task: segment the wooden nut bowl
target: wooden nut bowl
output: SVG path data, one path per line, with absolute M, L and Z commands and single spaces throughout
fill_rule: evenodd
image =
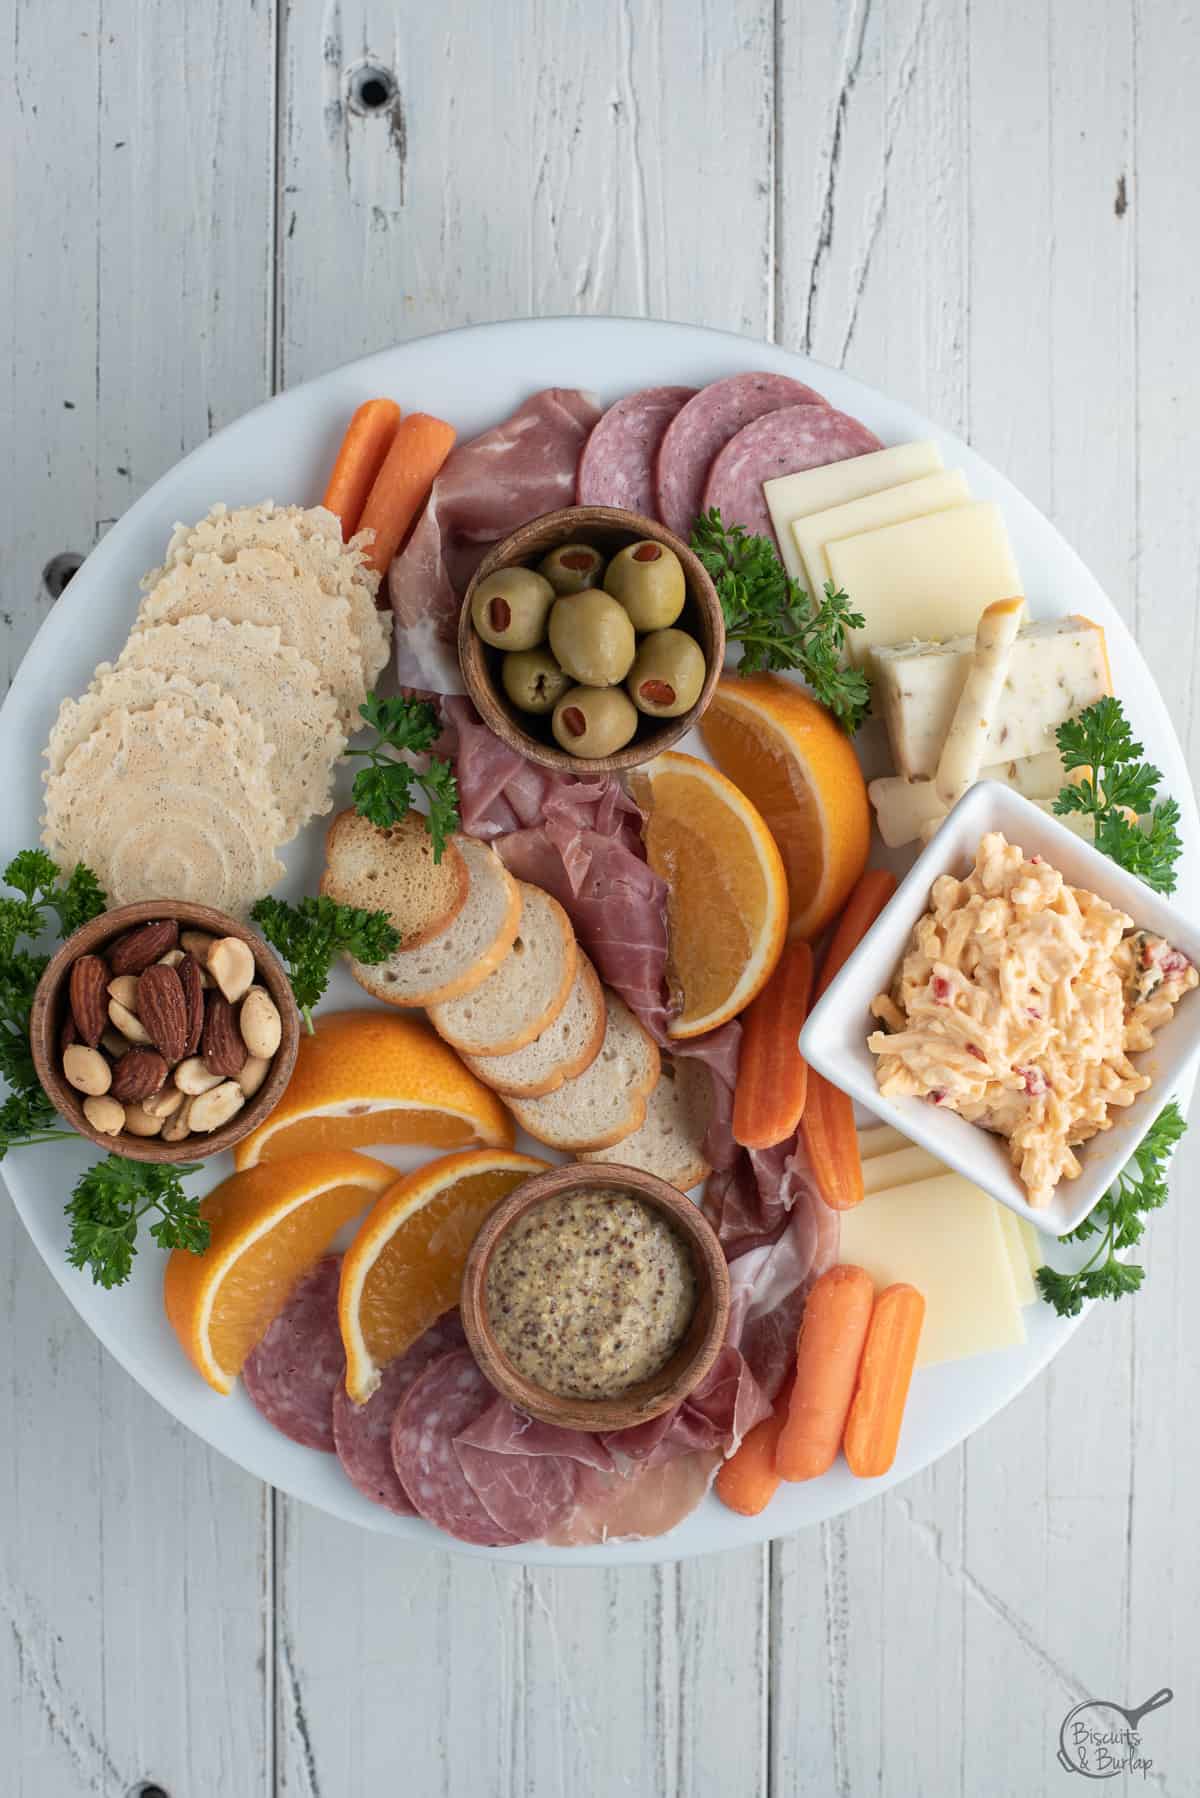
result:
M 467 591 L 459 616 L 458 651 L 465 687 L 485 723 L 504 743 L 539 765 L 580 775 L 617 772 L 643 764 L 670 747 L 694 727 L 711 701 L 726 658 L 724 618 L 713 582 L 694 552 L 676 535 L 657 522 L 622 508 L 575 506 L 548 513 L 523 525 L 485 555 Z M 679 717 L 667 719 L 640 718 L 636 735 L 624 748 L 606 757 L 575 757 L 559 747 L 551 737 L 549 720 L 522 713 L 511 704 L 500 681 L 501 653 L 485 644 L 472 624 L 471 602 L 477 584 L 499 569 L 519 564 L 532 564 L 558 545 L 577 540 L 592 544 L 607 556 L 640 539 L 652 539 L 670 548 L 682 563 L 688 595 L 677 625 L 693 634 L 703 651 L 707 668 L 705 683 L 695 704 Z
M 570 1163 L 534 1177 L 519 1186 L 489 1214 L 474 1241 L 465 1266 L 461 1292 L 461 1316 L 471 1350 L 489 1382 L 523 1412 L 557 1426 L 597 1432 L 623 1429 L 649 1420 L 677 1406 L 700 1384 L 712 1367 L 725 1337 L 730 1303 L 728 1267 L 718 1239 L 699 1208 L 681 1192 L 649 1173 L 617 1164 Z M 529 1209 L 545 1201 L 581 1192 L 618 1189 L 633 1194 L 666 1215 L 691 1248 L 698 1299 L 689 1330 L 675 1354 L 658 1372 L 615 1397 L 592 1400 L 562 1396 L 546 1391 L 516 1369 L 496 1343 L 487 1313 L 485 1293 L 488 1265 L 499 1240 Z
M 33 1060 L 38 1079 L 57 1109 L 79 1134 L 105 1150 L 134 1160 L 159 1163 L 194 1162 L 230 1148 L 265 1120 L 278 1102 L 291 1076 L 298 1048 L 300 1021 L 292 990 L 281 963 L 263 939 L 233 917 L 211 907 L 183 901 L 151 900 L 137 902 L 102 913 L 75 932 L 52 958 L 39 983 L 31 1010 L 30 1029 Z M 268 990 L 283 1022 L 281 1041 L 263 1085 L 228 1122 L 209 1133 L 196 1133 L 175 1144 L 122 1132 L 112 1136 L 94 1130 L 83 1113 L 84 1095 L 71 1086 L 63 1074 L 58 1040 L 69 1003 L 69 977 L 72 964 L 83 954 L 102 954 L 115 939 L 137 925 L 161 919 L 175 919 L 181 928 L 205 931 L 219 937 L 236 935 L 247 943 L 254 954 L 257 981 Z

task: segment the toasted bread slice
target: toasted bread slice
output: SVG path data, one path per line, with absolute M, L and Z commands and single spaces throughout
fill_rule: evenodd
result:
M 469 1068 L 496 1091 L 505 1096 L 537 1098 L 555 1091 L 567 1080 L 584 1072 L 596 1058 L 604 1041 L 607 1018 L 604 991 L 595 970 L 583 951 L 577 949 L 576 973 L 565 1006 L 549 1026 L 529 1044 L 513 1053 L 493 1056 L 463 1056 Z
M 601 1163 L 614 1162 L 649 1172 L 686 1192 L 706 1179 L 711 1169 L 702 1152 L 711 1104 L 711 1078 L 706 1067 L 696 1061 L 665 1059 L 658 1082 L 649 1098 L 645 1119 L 637 1130 L 610 1148 L 582 1152 L 580 1160 Z
M 326 834 L 326 863 L 320 891 L 336 900 L 371 911 L 384 910 L 401 936 L 401 953 L 407 953 L 443 934 L 463 910 L 470 886 L 469 870 L 456 838 L 446 844 L 440 862 L 434 862 L 432 842 L 421 814 L 411 810 L 397 825 L 381 829 L 349 808 L 335 816 Z
M 607 1025 L 602 1049 L 584 1073 L 564 1082 L 557 1090 L 541 1098 L 507 1100 L 520 1125 L 536 1140 L 564 1151 L 608 1148 L 638 1131 L 646 1118 L 648 1097 L 660 1077 L 660 1055 L 656 1044 L 620 998 L 606 990 Z
M 358 983 L 376 998 L 396 1006 L 432 1006 L 460 996 L 482 985 L 510 950 L 520 926 L 521 898 L 519 886 L 489 845 L 462 836 L 456 840 L 467 866 L 469 883 L 466 903 L 446 929 L 420 945 L 395 952 L 386 962 L 371 966 L 351 962 L 351 972 Z
M 464 996 L 430 1007 L 429 1019 L 447 1042 L 460 1051 L 487 1058 L 513 1053 L 533 1042 L 562 1012 L 575 979 L 577 956 L 573 927 L 565 911 L 554 898 L 535 886 L 519 882 L 522 904 L 520 928 L 508 954 L 483 984 Z

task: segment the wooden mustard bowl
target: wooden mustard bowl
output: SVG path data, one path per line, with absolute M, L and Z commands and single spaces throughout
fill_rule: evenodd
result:
M 706 1378 L 726 1337 L 730 1300 L 728 1265 L 717 1237 L 700 1210 L 687 1196 L 652 1174 L 624 1165 L 570 1163 L 536 1176 L 520 1185 L 489 1214 L 475 1239 L 465 1265 L 460 1298 L 461 1317 L 471 1350 L 488 1381 L 518 1408 L 539 1420 L 562 1427 L 595 1432 L 618 1430 L 645 1422 L 679 1405 Z M 557 1198 L 609 1190 L 630 1194 L 664 1214 L 690 1249 L 698 1299 L 687 1333 L 673 1355 L 658 1371 L 613 1397 L 590 1399 L 558 1395 L 535 1383 L 514 1366 L 497 1343 L 488 1314 L 486 1288 L 490 1259 L 509 1230 L 534 1207 Z
M 696 725 L 712 700 L 726 660 L 724 618 L 714 584 L 699 559 L 685 542 L 658 522 L 623 508 L 575 506 L 548 513 L 524 524 L 486 554 L 469 586 L 459 615 L 458 650 L 464 685 L 485 723 L 508 746 L 541 766 L 580 775 L 619 772 L 645 763 L 674 744 Z M 609 558 L 627 544 L 644 539 L 654 540 L 673 550 L 682 565 L 688 595 L 676 626 L 695 637 L 705 657 L 706 677 L 697 701 L 679 717 L 660 719 L 640 714 L 636 735 L 623 749 L 604 757 L 576 757 L 559 747 L 551 735 L 549 718 L 521 712 L 509 699 L 500 681 L 501 652 L 484 643 L 473 625 L 470 608 L 477 584 L 498 570 L 517 565 L 533 565 L 554 548 L 573 541 L 587 542 Z
M 35 993 L 30 1016 L 31 1049 L 38 1079 L 58 1111 L 79 1134 L 106 1151 L 134 1160 L 167 1164 L 196 1161 L 230 1148 L 263 1122 L 279 1101 L 292 1074 L 299 1043 L 300 1017 L 285 969 L 263 938 L 233 917 L 209 906 L 183 901 L 149 899 L 107 911 L 82 926 L 61 946 L 46 968 Z M 103 956 L 116 940 L 136 926 L 160 920 L 175 920 L 181 929 L 243 939 L 254 955 L 256 983 L 266 988 L 279 1012 L 282 1028 L 280 1044 L 261 1088 L 227 1122 L 210 1132 L 191 1134 L 176 1144 L 124 1131 L 111 1135 L 95 1130 L 82 1111 L 86 1096 L 68 1082 L 62 1070 L 61 1037 L 69 1008 L 70 970 L 78 958 L 89 953 Z

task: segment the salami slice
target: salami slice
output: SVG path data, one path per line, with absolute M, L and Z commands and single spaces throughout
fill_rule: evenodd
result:
M 468 1481 L 455 1448 L 454 1438 L 482 1415 L 495 1402 L 496 1395 L 466 1348 L 444 1355 L 430 1364 L 413 1384 L 394 1415 L 391 1433 L 391 1449 L 396 1475 L 420 1516 L 461 1540 L 485 1546 L 511 1546 L 521 1538 L 498 1526 Z
M 436 1322 L 404 1353 L 385 1365 L 378 1388 L 364 1405 L 358 1406 L 350 1398 L 342 1380 L 334 1393 L 332 1416 L 334 1444 L 345 1474 L 365 1497 L 400 1515 L 415 1515 L 416 1509 L 396 1474 L 391 1452 L 391 1430 L 395 1413 L 405 1395 L 431 1362 L 464 1345 L 465 1339 L 457 1309 Z
M 718 507 L 725 525 L 741 524 L 747 531 L 774 540 L 773 527 L 761 486 L 765 480 L 863 455 L 883 447 L 877 437 L 856 419 L 822 405 L 798 404 L 767 413 L 753 421 L 732 437 L 712 462 L 702 494 L 702 510 Z
M 332 1453 L 335 1447 L 332 1413 L 334 1391 L 344 1383 L 345 1358 L 339 1326 L 337 1305 L 341 1258 L 332 1255 L 318 1262 L 295 1286 L 287 1302 L 243 1365 L 242 1377 L 247 1393 L 260 1413 L 286 1436 L 305 1446 Z
M 581 455 L 577 477 L 577 503 L 623 507 L 653 518 L 657 517 L 653 467 L 666 429 L 685 404 L 696 396 L 697 389 L 681 386 L 666 386 L 642 390 L 618 401 L 605 412 L 592 431 Z
M 704 488 L 711 463 L 730 439 L 752 421 L 779 409 L 803 405 L 826 406 L 825 400 L 815 390 L 789 377 L 761 372 L 730 376 L 706 386 L 676 414 L 663 435 L 655 468 L 655 493 L 660 521 L 686 540 L 702 507 Z

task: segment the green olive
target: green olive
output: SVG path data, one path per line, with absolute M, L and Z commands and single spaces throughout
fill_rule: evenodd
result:
M 686 584 L 682 564 L 670 548 L 650 539 L 625 546 L 609 563 L 604 580 L 605 590 L 622 602 L 637 632 L 646 632 L 670 626 L 678 619 L 686 600 Z
M 533 570 L 518 566 L 496 571 L 478 584 L 472 597 L 471 608 L 475 628 L 486 643 L 501 650 L 529 650 L 545 639 L 547 617 L 556 596 L 549 582 Z
M 579 594 L 558 599 L 551 610 L 549 624 L 550 646 L 559 664 L 576 682 L 595 687 L 615 686 L 624 679 L 633 661 L 636 647 L 634 629 L 626 610 L 614 599 L 599 589 L 589 589 Z
M 555 706 L 552 719 L 553 736 L 560 746 L 578 757 L 603 757 L 614 753 L 630 741 L 637 728 L 638 712 L 620 687 L 605 688 L 578 686 L 565 693 Z
M 540 648 L 506 653 L 501 668 L 501 678 L 504 689 L 512 703 L 522 711 L 539 714 L 549 713 L 572 682 L 545 648 Z
M 636 707 L 650 716 L 668 718 L 681 715 L 695 703 L 703 686 L 707 670 L 704 654 L 693 636 L 676 629 L 662 629 L 647 634 L 640 642 L 626 685 Z
M 566 543 L 550 551 L 538 565 L 538 570 L 551 584 L 557 595 L 571 595 L 601 584 L 605 566 L 603 557 L 593 546 L 580 543 Z

